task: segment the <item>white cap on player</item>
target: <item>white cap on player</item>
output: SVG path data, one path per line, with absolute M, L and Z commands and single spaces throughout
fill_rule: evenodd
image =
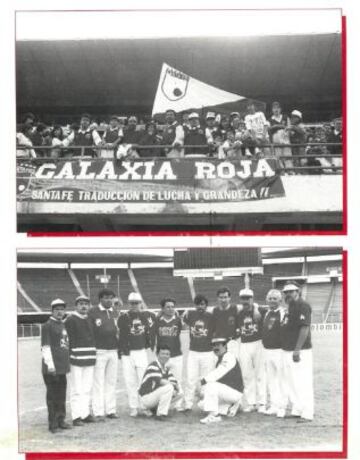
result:
M 283 289 L 283 292 L 292 291 L 299 291 L 299 286 L 293 283 L 289 283 L 285 285 Z
M 240 289 L 239 296 L 240 297 L 254 297 L 254 295 L 253 290 L 246 288 L 241 290 Z
M 142 302 L 142 298 L 140 294 L 136 292 L 131 292 L 128 297 L 128 301 L 131 302 Z

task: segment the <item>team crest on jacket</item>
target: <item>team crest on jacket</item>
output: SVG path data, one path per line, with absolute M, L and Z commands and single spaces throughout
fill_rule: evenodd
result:
M 188 86 L 189 78 L 187 75 L 174 69 L 167 68 L 161 84 L 161 89 L 166 98 L 171 101 L 177 101 L 183 98 L 186 94 Z
M 130 329 L 130 333 L 133 335 L 140 335 L 144 334 L 145 330 L 145 328 L 140 319 L 135 319 L 132 321 L 132 325 Z
M 62 336 L 60 340 L 60 347 L 63 348 L 69 348 L 69 344 L 68 335 L 66 330 L 63 330 L 62 332 Z
M 254 334 L 256 332 L 258 332 L 258 328 L 256 324 L 254 323 L 252 318 L 250 317 L 246 317 L 243 324 L 244 324 L 241 328 L 241 333 L 246 336 Z
M 102 324 L 102 322 L 100 318 L 97 318 L 95 322 L 96 326 L 100 327 Z
M 205 328 L 205 325 L 203 321 L 199 320 L 197 320 L 194 325 L 195 326 L 191 327 L 191 335 L 195 337 L 206 337 L 208 333 L 208 329 Z

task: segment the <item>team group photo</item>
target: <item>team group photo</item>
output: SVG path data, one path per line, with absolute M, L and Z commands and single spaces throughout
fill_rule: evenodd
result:
M 342 321 L 343 257 L 341 248 L 195 248 L 179 250 L 18 250 L 18 318 L 20 450 L 25 452 L 48 451 L 81 451 L 85 447 L 94 451 L 265 450 L 307 450 L 342 449 Z

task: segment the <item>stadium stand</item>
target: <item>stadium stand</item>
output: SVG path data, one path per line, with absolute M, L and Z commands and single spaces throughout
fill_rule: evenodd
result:
M 312 307 L 312 318 L 314 322 L 322 322 L 324 319 L 324 315 L 325 309 L 330 299 L 331 289 L 331 285 L 328 283 L 316 283 L 307 285 L 306 300 Z
M 148 307 L 159 308 L 161 299 L 167 296 L 174 297 L 177 301 L 177 307 L 187 307 L 192 304 L 192 301 L 189 287 L 185 278 L 176 278 L 173 276 L 171 268 L 157 268 L 155 273 L 153 269 L 143 269 L 139 268 L 134 270 L 135 277 L 144 300 Z
M 275 276 L 301 276 L 303 268 L 303 263 L 275 263 L 267 265 L 264 265 L 264 275 Z
M 342 287 L 343 289 L 342 283 L 335 283 L 334 288 L 333 295 L 331 305 L 329 309 L 329 312 L 327 320 L 328 323 L 337 322 L 342 322 L 343 320 L 342 305 Z
M 330 273 L 326 270 L 329 268 L 336 268 L 341 274 L 341 270 L 342 266 L 341 260 L 335 260 L 333 261 L 316 261 L 308 263 L 307 275 L 311 276 L 312 275 L 321 275 L 325 274 L 327 275 Z
M 50 311 L 50 304 L 53 299 L 58 297 L 63 299 L 69 306 L 73 305 L 74 300 L 78 294 L 66 269 L 45 269 L 18 269 L 18 278 L 23 288 L 29 296 L 43 311 Z

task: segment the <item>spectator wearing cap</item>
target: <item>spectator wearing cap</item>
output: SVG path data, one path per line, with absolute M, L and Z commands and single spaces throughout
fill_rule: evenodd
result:
M 162 144 L 163 140 L 162 136 L 158 132 L 157 127 L 155 121 L 149 121 L 146 125 L 146 129 L 143 134 L 139 142 L 139 146 L 152 146 L 155 148 L 139 148 L 139 156 L 142 158 L 147 158 L 158 157 L 162 156 L 162 150 L 160 147 L 156 148 L 156 146 L 160 146 Z
M 180 157 L 184 157 L 183 143 L 184 145 L 184 130 L 187 129 L 185 125 L 179 124 L 175 116 L 177 115 L 175 111 L 170 109 L 165 112 L 165 125 L 163 133 L 162 140 L 163 145 L 170 145 L 172 148 L 165 148 L 165 152 L 167 156 L 173 158 Z
M 198 405 L 208 414 L 199 422 L 206 425 L 221 422 L 223 414 L 229 417 L 234 417 L 242 404 L 242 400 L 244 388 L 241 369 L 238 361 L 234 355 L 228 351 L 227 347 L 228 339 L 221 337 L 214 337 L 212 340 L 212 347 L 216 360 L 215 368 L 199 381 L 203 388 L 204 399 Z
M 69 371 L 69 344 L 67 332 L 64 323 L 66 305 L 64 301 L 58 298 L 51 302 L 51 308 L 52 312 L 49 319 L 41 328 L 41 339 L 42 371 L 43 377 L 46 387 L 46 400 L 48 412 L 48 424 L 50 433 L 55 433 L 60 430 L 70 428 L 70 425 L 65 422 L 66 412 L 66 399 L 67 379 L 66 375 Z
M 246 288 L 239 291 L 240 300 L 238 318 L 238 325 L 241 342 L 239 356 L 240 363 L 243 374 L 245 387 L 244 395 L 246 402 L 245 412 L 251 412 L 256 410 L 260 413 L 264 413 L 266 408 L 266 382 L 264 356 L 262 341 L 262 312 L 258 304 L 254 303 L 254 292 L 250 289 Z
M 141 383 L 148 364 L 147 351 L 145 350 L 152 347 L 150 331 L 152 325 L 149 322 L 149 317 L 142 309 L 143 300 L 140 294 L 136 292 L 131 292 L 128 297 L 128 311 L 121 313 L 118 319 L 119 338 L 119 354 L 122 360 L 122 365 L 130 412 L 130 417 L 137 417 L 140 412 L 150 415 L 142 406 L 139 398 L 138 389 Z
M 289 144 L 290 142 L 289 136 L 286 129 L 289 124 L 289 119 L 286 115 L 282 113 L 282 108 L 279 102 L 272 102 L 272 113 L 269 120 L 269 125 L 270 125 L 268 130 L 270 138 L 270 142 L 276 144 Z M 274 156 L 278 158 L 283 155 L 287 156 L 291 155 L 291 151 L 290 147 L 282 147 L 276 146 L 273 148 Z M 291 161 L 285 160 L 280 162 L 286 166 L 291 167 Z
M 205 155 L 209 153 L 210 145 L 213 141 L 212 137 L 210 133 L 206 134 L 206 130 L 201 127 L 198 113 L 194 112 L 189 115 L 190 128 L 185 129 L 184 143 L 185 151 L 185 155 Z M 195 146 L 193 147 L 187 147 L 185 146 Z
M 36 154 L 30 137 L 33 129 L 32 125 L 29 124 L 17 125 L 16 142 L 17 147 L 16 154 L 16 158 L 36 158 Z
M 306 131 L 304 126 L 302 122 L 303 118 L 302 113 L 298 110 L 292 110 L 290 117 L 290 123 L 286 130 L 288 132 L 291 145 L 292 144 L 304 144 L 306 141 Z M 293 146 L 291 148 L 293 156 L 303 155 L 306 149 L 302 146 Z M 293 162 L 297 166 L 301 164 L 301 161 L 297 160 Z
M 79 129 L 73 130 L 62 143 L 66 146 L 70 146 L 69 145 L 82 147 L 86 146 L 87 148 L 83 151 L 84 155 L 93 157 L 97 155 L 94 150 L 94 149 L 88 147 L 94 146 L 99 146 L 102 144 L 102 140 L 99 134 L 95 128 L 91 124 L 91 118 L 89 114 L 85 113 L 81 115 L 80 121 L 80 125 Z M 73 155 L 78 156 L 82 155 L 81 149 L 74 149 Z
M 266 415 L 275 415 L 278 417 L 284 417 L 287 403 L 283 361 L 283 352 L 281 348 L 280 326 L 281 320 L 284 310 L 282 306 L 282 293 L 276 289 L 271 289 L 267 294 L 266 298 L 267 308 L 263 318 L 262 331 L 262 341 L 264 348 L 264 355 L 266 375 L 267 391 L 269 402 L 269 406 L 265 412 Z
M 94 370 L 94 378 L 92 396 L 92 408 L 95 421 L 105 421 L 105 416 L 110 419 L 117 418 L 116 411 L 116 388 L 118 364 L 118 337 L 117 318 L 118 316 L 113 307 L 113 302 L 115 295 L 112 290 L 105 288 L 98 293 L 99 303 L 97 306 L 90 308 L 88 315 L 91 320 L 94 331 L 96 350 L 96 362 Z
M 116 151 L 124 136 L 123 130 L 120 126 L 119 119 L 117 115 L 112 115 L 109 121 L 109 125 L 104 132 L 102 139 L 104 144 L 104 149 L 100 151 L 100 157 L 106 159 L 113 159 L 115 155 L 115 151 Z
M 70 401 L 73 423 L 74 426 L 81 426 L 85 423 L 90 423 L 96 420 L 90 413 L 91 392 L 93 385 L 94 368 L 96 361 L 96 345 L 94 333 L 94 326 L 88 315 L 88 311 L 90 306 L 90 301 L 88 297 L 81 295 L 75 299 L 75 312 L 70 315 L 66 318 L 65 325 L 69 337 L 70 359 Z
M 261 111 L 257 111 L 254 102 L 250 101 L 247 105 L 247 114 L 245 117 L 245 121 L 246 127 L 250 132 L 256 141 L 259 147 L 269 142 L 268 132 L 268 128 L 269 124 L 263 112 Z M 267 149 L 263 149 L 263 153 L 267 153 Z
M 291 406 L 291 415 L 299 419 L 298 422 L 305 422 L 312 421 L 314 416 L 313 366 L 312 344 L 311 337 L 311 316 L 312 310 L 310 305 L 302 299 L 299 285 L 294 282 L 289 282 L 284 285 L 283 291 L 284 299 L 287 309 L 282 316 L 280 328 L 280 334 L 283 353 L 285 379 L 288 391 L 288 396 Z

